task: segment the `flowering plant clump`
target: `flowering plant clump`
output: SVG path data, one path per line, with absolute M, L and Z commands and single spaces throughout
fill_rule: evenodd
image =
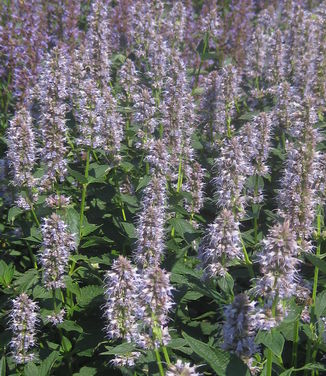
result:
M 174 0 L 13 0 L 0 2 L 0 349 L 0 376 L 100 375 L 161 376 L 250 376 L 320 376 L 326 374 L 326 235 L 325 218 L 326 184 L 326 1 L 317 0 Z

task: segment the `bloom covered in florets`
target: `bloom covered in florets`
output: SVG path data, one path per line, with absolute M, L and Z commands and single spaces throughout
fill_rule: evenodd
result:
M 196 371 L 196 367 L 194 366 L 190 366 L 190 363 L 184 363 L 180 360 L 178 359 L 176 363 L 174 365 L 170 365 L 168 371 L 166 372 L 166 376 L 200 376 L 201 374 L 197 372 Z
M 220 156 L 216 161 L 217 176 L 214 180 L 219 206 L 234 211 L 237 215 L 244 210 L 243 206 L 246 198 L 242 195 L 244 186 L 246 180 L 246 176 L 250 174 L 250 168 L 239 137 L 234 137 L 230 139 L 225 139 L 220 151 Z
M 30 349 L 36 345 L 36 325 L 38 321 L 37 312 L 39 308 L 36 302 L 33 302 L 24 292 L 16 298 L 12 300 L 13 307 L 10 313 L 10 323 L 13 335 L 10 345 L 13 355 L 14 361 L 19 364 L 29 362 L 35 360 L 35 354 L 30 352 Z
M 138 338 L 137 326 L 135 312 L 137 307 L 138 285 L 138 277 L 135 269 L 125 257 L 119 255 L 119 258 L 115 260 L 110 271 L 107 272 L 105 282 L 106 280 L 106 287 L 105 291 L 106 303 L 104 307 L 104 316 L 107 323 L 105 329 L 108 338 L 113 339 L 125 339 L 129 342 Z
M 66 312 L 65 309 L 62 309 L 56 312 L 50 313 L 52 314 L 47 315 L 47 321 L 51 323 L 53 326 L 57 326 L 57 325 L 62 323 L 64 320 Z
M 208 226 L 208 230 L 202 244 L 199 248 L 199 258 L 201 259 L 205 274 L 206 277 L 213 277 L 217 275 L 221 276 L 225 276 L 227 269 L 227 262 L 236 259 L 242 259 L 243 255 L 240 237 L 239 223 L 235 221 L 233 213 L 227 209 L 223 209 L 219 214 L 213 223 Z
M 254 341 L 256 328 L 255 313 L 255 303 L 249 301 L 248 296 L 244 294 L 240 294 L 235 297 L 233 303 L 227 306 L 226 307 L 224 313 L 226 320 L 223 327 L 223 334 L 224 342 L 222 347 L 226 350 L 230 350 L 241 357 L 249 357 L 259 350 Z
M 39 254 L 39 258 L 43 268 L 43 278 L 46 288 L 51 289 L 65 287 L 64 278 L 65 270 L 68 263 L 70 252 L 76 248 L 76 244 L 74 236 L 68 231 L 68 227 L 58 214 L 53 213 L 49 218 L 45 218 L 41 230 L 43 238 L 42 249 Z
M 67 172 L 67 163 L 66 159 L 67 147 L 67 139 L 66 114 L 68 107 L 66 102 L 68 95 L 68 62 L 64 50 L 56 47 L 52 50 L 52 54 L 45 60 L 44 65 L 37 88 L 38 92 L 38 98 L 40 105 L 40 130 L 43 146 L 41 150 L 41 158 L 47 168 L 42 179 L 42 185 L 47 189 L 51 187 L 54 182 L 63 180 Z
M 165 216 L 166 186 L 166 179 L 162 176 L 158 175 L 153 177 L 150 183 L 145 189 L 142 202 L 142 209 L 138 219 L 137 232 L 137 248 L 134 255 L 135 262 L 142 267 L 146 267 L 160 264 L 164 249 L 164 230 Z
M 143 326 L 141 330 L 142 340 L 139 345 L 145 348 L 158 348 L 161 344 L 165 345 L 170 341 L 170 337 L 167 326 L 168 320 L 168 313 L 171 309 L 173 304 L 172 299 L 172 288 L 169 279 L 169 274 L 158 266 L 154 266 L 143 270 L 139 281 L 141 288 L 139 292 L 139 296 L 137 316 L 140 318 Z
M 20 108 L 10 122 L 8 133 L 8 156 L 9 164 L 11 167 L 13 175 L 13 183 L 18 186 L 24 185 L 30 187 L 36 184 L 32 174 L 36 159 L 35 138 L 32 123 L 32 118 L 29 112 L 26 108 Z
M 272 300 L 277 296 L 281 299 L 288 298 L 294 295 L 296 290 L 297 272 L 297 267 L 299 263 L 298 254 L 298 246 L 295 235 L 290 228 L 288 220 L 281 224 L 276 224 L 270 231 L 268 236 L 263 242 L 263 250 L 259 253 L 257 262 L 260 264 L 260 269 L 263 275 L 258 281 L 254 290 L 258 295 L 267 297 L 268 299 Z

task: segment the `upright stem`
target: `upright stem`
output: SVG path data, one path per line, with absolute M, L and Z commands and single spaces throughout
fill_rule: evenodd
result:
M 269 348 L 268 347 L 267 356 L 267 363 L 266 376 L 272 376 L 272 371 L 273 357 L 273 353 L 271 349 Z M 272 309 L 272 314 L 275 319 L 276 316 L 276 309 L 278 300 L 278 296 L 276 295 L 273 302 Z M 270 331 L 273 332 L 273 329 Z
M 172 365 L 171 364 L 171 362 L 167 351 L 166 346 L 162 346 L 162 349 L 165 360 L 168 366 Z
M 256 246 L 258 239 L 258 228 L 259 210 L 256 216 L 255 214 L 254 221 L 254 240 Z M 257 174 L 255 177 L 254 198 L 255 197 L 259 196 L 258 195 L 259 182 L 259 178 Z
M 86 196 L 87 187 L 88 183 L 84 183 L 83 185 L 82 192 L 81 204 L 80 213 L 80 232 L 79 234 L 81 239 L 82 235 L 82 230 L 84 215 L 85 206 Z M 88 149 L 86 155 L 86 162 L 85 171 L 84 175 L 87 180 L 88 178 L 89 171 L 90 157 L 90 149 Z
M 320 205 L 318 205 L 317 218 L 317 239 L 316 256 L 318 257 L 320 256 L 321 244 L 321 209 Z M 319 269 L 316 265 L 315 267 L 314 274 L 314 280 L 312 296 L 312 301 L 313 309 L 314 311 L 316 300 L 317 291 L 318 285 L 318 279 Z
M 164 376 L 164 370 L 162 364 L 161 358 L 159 352 L 160 351 L 156 348 L 155 347 L 155 352 L 158 368 L 159 368 L 160 376 Z
M 292 352 L 292 366 L 295 367 L 297 366 L 297 355 L 298 349 L 299 331 L 299 318 L 297 318 L 294 325 L 294 336 Z
M 240 238 L 242 246 L 245 262 L 246 265 L 248 269 L 250 277 L 253 278 L 255 278 L 254 270 L 253 269 L 252 262 L 251 262 L 249 257 L 243 240 L 240 234 Z

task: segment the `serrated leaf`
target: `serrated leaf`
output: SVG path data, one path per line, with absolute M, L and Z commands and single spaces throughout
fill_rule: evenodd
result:
M 82 308 L 83 308 L 90 304 L 94 299 L 103 294 L 103 289 L 101 286 L 95 285 L 90 285 L 80 289 L 80 294 L 77 298 L 77 304 Z
M 128 236 L 130 238 L 136 238 L 136 229 L 133 223 L 124 222 L 120 222 L 121 224 L 121 225 Z
M 75 237 L 77 245 L 79 245 L 79 241 L 80 241 L 79 237 L 80 219 L 80 214 L 73 208 L 67 208 L 67 210 L 65 212 L 65 220 L 68 225 L 71 232 Z
M 185 238 L 185 234 L 187 233 L 191 234 L 195 232 L 197 232 L 196 231 L 191 224 L 187 221 L 183 219 L 179 218 L 172 218 L 170 221 L 171 226 L 173 226 L 175 230 L 176 234 L 180 235 L 183 238 Z
M 293 366 L 292 368 L 285 371 L 280 374 L 280 376 L 291 376 L 294 369 Z
M 134 344 L 127 342 L 126 342 L 119 345 L 109 349 L 107 352 L 101 353 L 103 355 L 117 355 L 126 354 L 132 352 L 135 348 Z
M 14 223 L 15 218 L 19 215 L 24 212 L 24 210 L 20 208 L 15 206 L 15 207 L 10 208 L 8 212 L 8 222 Z
M 31 362 L 24 367 L 24 376 L 40 376 L 39 370 L 37 366 L 33 363 Z
M 68 168 L 69 175 L 71 175 L 76 180 L 82 184 L 87 184 L 88 182 L 87 178 L 82 174 L 79 172 L 74 170 L 69 167 Z
M 63 329 L 68 332 L 74 331 L 80 333 L 82 333 L 84 329 L 75 322 L 70 320 L 65 320 L 65 321 L 57 326 L 62 329 Z
M 99 179 L 103 177 L 109 172 L 110 168 L 110 166 L 106 164 L 104 165 L 100 165 L 96 163 L 93 163 L 90 165 L 89 172 L 90 177 L 94 177 L 95 179 Z
M 82 236 L 85 237 L 95 231 L 99 228 L 101 227 L 101 225 L 97 225 L 88 223 L 89 222 L 84 221 L 82 228 Z
M 326 309 L 326 291 L 322 291 L 324 292 L 319 293 L 317 297 L 316 296 L 315 310 L 315 314 L 318 318 L 322 316 L 324 316 Z
M 143 188 L 144 187 L 148 185 L 151 180 L 151 176 L 147 175 L 143 176 L 140 180 L 136 189 L 136 193 L 137 192 Z
M 23 274 L 17 278 L 14 282 L 14 284 L 17 288 L 19 293 L 22 292 L 26 292 L 32 285 L 38 281 L 38 271 L 35 269 L 29 269 Z
M 82 367 L 78 373 L 74 373 L 73 376 L 92 376 L 97 374 L 97 370 L 96 368 L 84 366 L 85 367 Z
M 183 332 L 182 334 L 185 339 L 194 352 L 207 362 L 210 367 L 215 371 L 218 376 L 238 375 L 236 376 L 250 375 L 248 370 L 244 363 L 239 359 L 230 355 L 230 354 L 219 349 L 215 349 L 208 345 L 190 336 Z
M 319 270 L 325 274 L 326 274 L 326 262 L 322 260 L 318 257 L 315 255 L 307 253 L 305 253 L 305 257 L 315 266 L 319 268 Z
M 274 354 L 278 357 L 282 355 L 282 353 L 284 345 L 285 340 L 281 333 L 275 330 L 268 332 L 263 331 L 259 331 L 256 337 L 255 342 L 258 344 L 262 344 L 266 346 L 267 348 L 271 349 Z
M 65 353 L 71 352 L 69 351 L 72 349 L 72 345 L 70 341 L 67 337 L 63 336 L 62 335 L 61 346 Z
M 50 374 L 50 372 L 56 361 L 60 359 L 60 355 L 57 351 L 53 351 L 45 360 L 43 360 L 39 369 L 39 375 L 42 376 L 49 376 Z
M 3 355 L 0 361 L 0 376 L 6 376 L 6 357 L 4 356 Z

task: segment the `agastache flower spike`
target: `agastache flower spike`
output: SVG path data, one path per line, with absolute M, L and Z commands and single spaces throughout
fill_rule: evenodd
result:
M 35 185 L 35 180 L 32 175 L 36 159 L 35 137 L 34 134 L 31 115 L 26 108 L 22 108 L 17 111 L 14 117 L 10 122 L 8 133 L 8 159 L 13 175 L 13 184 L 17 186 L 26 186 L 31 187 Z
M 235 221 L 233 213 L 226 209 L 223 209 L 219 214 L 213 223 L 208 226 L 207 234 L 205 236 L 202 243 L 199 248 L 199 257 L 201 260 L 201 265 L 204 270 L 204 276 L 209 278 L 217 276 L 225 276 L 227 272 L 227 263 L 232 260 L 236 259 L 241 260 L 243 257 L 241 242 L 240 237 L 239 223 Z
M 190 363 L 184 363 L 180 360 L 178 359 L 176 363 L 174 365 L 170 365 L 168 371 L 166 372 L 166 376 L 201 376 L 201 374 L 197 372 L 196 371 L 196 367 L 194 366 L 190 366 Z
M 311 98 L 308 97 L 305 101 L 304 108 L 298 111 L 299 115 L 291 128 L 291 132 L 296 138 L 296 142 L 288 144 L 286 165 L 285 169 L 284 176 L 281 182 L 281 189 L 279 193 L 280 207 L 280 212 L 283 217 L 289 220 L 301 243 L 303 250 L 309 251 L 311 247 L 307 242 L 313 230 L 313 221 L 315 217 L 315 212 L 319 197 L 321 193 L 318 189 L 322 174 L 321 163 L 321 154 L 315 150 L 320 137 L 314 126 L 317 119 L 314 109 L 311 103 Z
M 216 161 L 216 166 L 217 176 L 214 180 L 218 202 L 218 206 L 225 208 L 234 212 L 235 217 L 239 217 L 244 210 L 245 197 L 243 195 L 243 190 L 247 175 L 250 173 L 250 167 L 243 149 L 239 135 L 230 139 L 223 139 L 223 145 L 220 150 L 220 156 Z
M 106 303 L 104 307 L 104 316 L 107 323 L 105 328 L 106 334 L 109 339 L 125 339 L 129 342 L 138 339 L 139 335 L 137 329 L 137 325 L 135 311 L 137 307 L 138 285 L 138 276 L 135 267 L 132 266 L 129 260 L 122 256 L 121 256 L 113 262 L 112 269 L 108 271 L 105 278 L 106 286 L 105 291 Z
M 298 254 L 298 246 L 295 235 L 291 229 L 288 220 L 281 224 L 276 224 L 270 229 L 269 234 L 263 242 L 263 249 L 258 256 L 258 262 L 263 276 L 257 282 L 254 292 L 259 296 L 265 296 L 267 300 L 272 301 L 276 298 L 282 299 L 289 298 L 294 295 L 296 291 L 297 273 L 297 268 L 299 263 Z
M 36 325 L 38 321 L 37 312 L 39 309 L 38 305 L 29 298 L 26 293 L 22 293 L 16 298 L 12 300 L 13 307 L 10 313 L 10 326 L 13 332 L 13 336 L 10 345 L 12 352 L 14 361 L 18 364 L 27 363 L 35 359 L 35 354 L 29 351 L 36 345 Z
M 171 309 L 173 304 L 172 300 L 172 296 L 169 278 L 169 274 L 158 266 L 154 266 L 144 270 L 143 271 L 140 277 L 139 308 L 137 314 L 144 326 L 140 332 L 143 336 L 142 343 L 138 344 L 147 349 L 159 348 L 162 344 L 165 345 L 170 341 L 170 336 L 168 332 L 168 313 Z
M 43 269 L 43 280 L 47 289 L 52 289 L 65 287 L 64 277 L 69 258 L 70 252 L 76 249 L 76 242 L 74 236 L 68 231 L 68 227 L 58 214 L 53 213 L 50 218 L 45 218 L 41 228 L 42 235 L 43 237 L 42 248 L 39 254 L 39 258 Z
M 257 330 L 255 316 L 255 303 L 249 301 L 248 296 L 244 294 L 240 294 L 235 297 L 231 305 L 226 306 L 224 312 L 226 320 L 223 327 L 223 334 L 224 342 L 222 346 L 224 350 L 232 351 L 244 360 L 249 358 L 258 351 L 258 348 L 254 341 Z
M 38 99 L 40 103 L 40 111 L 41 115 L 40 122 L 40 128 L 43 144 L 41 151 L 41 158 L 46 167 L 45 174 L 42 179 L 42 186 L 46 189 L 52 188 L 52 184 L 58 181 L 62 182 L 67 172 L 67 166 L 66 155 L 67 151 L 66 122 L 66 113 L 68 109 L 66 102 L 68 95 L 67 69 L 69 64 L 66 59 L 64 50 L 56 47 L 52 51 L 52 53 L 45 62 L 40 78 L 38 86 Z
M 191 213 L 199 213 L 203 205 L 204 199 L 204 170 L 198 162 L 194 161 L 187 165 L 185 170 L 186 182 L 183 187 L 183 190 L 190 193 L 192 197 L 192 202 L 188 202 L 186 199 L 185 205 L 186 209 Z
M 158 175 L 153 177 L 150 183 L 145 189 L 141 205 L 142 209 L 138 219 L 137 230 L 137 248 L 134 255 L 134 259 L 138 265 L 144 268 L 160 264 L 164 249 L 164 229 L 165 217 L 166 187 L 166 179 L 162 176 Z

